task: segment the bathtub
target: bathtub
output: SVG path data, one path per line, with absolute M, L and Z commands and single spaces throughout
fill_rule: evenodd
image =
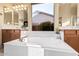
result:
M 57 39 L 53 37 L 31 37 L 30 39 L 29 37 L 28 43 L 33 43 L 39 45 L 43 48 L 44 48 L 44 56 L 77 56 L 79 54 L 67 44 L 63 41 L 59 39 Z
M 66 56 L 78 55 L 78 53 L 71 47 L 68 44 L 64 42 L 64 34 L 63 31 L 60 31 L 60 36 L 61 38 L 57 38 L 58 34 L 56 34 L 54 31 L 32 31 L 32 32 L 27 32 L 28 31 L 20 33 L 23 35 L 26 35 L 29 34 L 28 40 L 25 40 L 25 42 L 28 42 L 28 43 L 34 43 L 34 44 L 40 45 L 41 47 L 44 48 L 44 54 L 45 56 L 63 56 L 66 55 Z M 26 34 L 26 33 L 28 33 Z M 23 33 L 24 33 L 24 34 Z M 30 34 L 29 34 L 30 33 Z
M 21 42 L 17 39 L 18 40 L 9 41 L 11 42 L 4 43 L 4 55 L 7 56 L 77 56 L 78 54 L 78 53 L 63 41 L 58 39 L 55 39 L 51 37 L 31 37 L 27 38 L 24 38 L 27 40 L 28 39 L 27 43 L 25 40 L 25 42 Z M 17 53 L 14 53 L 15 52 Z

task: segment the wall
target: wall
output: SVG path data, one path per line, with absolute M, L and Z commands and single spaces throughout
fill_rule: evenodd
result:
M 55 15 L 54 13 L 55 17 L 54 25 L 54 29 L 56 32 L 59 27 L 59 4 L 55 4 Z
M 77 25 L 79 25 L 79 4 L 77 4 Z
M 0 46 L 1 48 L 2 40 L 2 32 L 0 28 Z
M 29 6 L 28 11 L 28 21 L 29 31 L 32 31 L 32 5 L 30 4 L 28 4 L 28 8 Z
M 0 7 L 0 24 L 3 24 L 4 22 L 4 16 L 3 9 L 4 8 Z
M 1 24 L 5 23 L 4 22 L 4 14 L 2 10 L 4 9 L 0 7 L 0 27 L 1 29 Z M 0 47 L 1 49 L 2 39 L 2 32 L 0 28 Z

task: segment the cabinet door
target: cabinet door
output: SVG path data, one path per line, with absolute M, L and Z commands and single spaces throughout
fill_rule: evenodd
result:
M 17 37 L 14 38 L 19 39 L 20 37 L 20 30 L 16 29 L 18 30 L 13 31 L 16 32 L 13 34 Z
M 68 44 L 70 43 L 70 37 L 65 37 L 64 41 Z
M 21 38 L 20 37 L 20 30 L 16 29 L 17 30 L 11 30 L 11 38 L 12 40 L 17 39 Z
M 10 30 L 2 30 L 2 43 L 4 43 L 10 41 L 11 37 L 11 35 L 9 31 Z
M 77 35 L 76 30 L 65 30 L 64 33 L 64 41 L 68 44 L 70 45 L 70 40 L 73 39 L 77 38 L 76 35 L 76 33 Z
M 75 30 L 66 30 L 64 33 L 64 41 L 74 49 L 78 52 L 79 52 L 79 31 Z
M 8 30 L 10 29 L 5 29 L 3 30 L 2 31 L 2 43 L 4 43 L 15 39 L 19 39 L 20 37 L 20 30 L 16 29 L 11 30 L 13 29 Z
M 78 52 L 79 52 L 79 39 L 75 38 L 74 38 L 70 40 L 70 46 Z

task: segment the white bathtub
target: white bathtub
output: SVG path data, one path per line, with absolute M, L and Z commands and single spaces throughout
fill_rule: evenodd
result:
M 72 56 L 72 55 L 78 55 L 78 53 L 68 45 L 64 42 L 64 34 L 63 31 L 60 32 L 61 39 L 59 39 L 57 38 L 57 34 L 54 32 L 53 31 L 49 31 L 47 32 L 47 31 L 45 31 L 43 32 L 43 31 L 32 31 L 32 32 L 28 32 L 26 31 L 26 32 L 22 32 L 22 35 L 28 35 L 29 34 L 28 40 L 25 41 L 29 43 L 33 43 L 42 46 L 42 48 L 44 48 L 44 54 L 45 56 L 54 56 L 55 55 L 55 56 L 58 56 L 61 55 L 62 56 L 62 55 L 67 55 L 68 56 L 70 55 Z M 24 33 L 24 34 L 23 33 Z M 27 34 L 26 34 L 27 33 Z M 29 33 L 30 33 L 30 34 Z
M 39 45 L 43 48 L 44 48 L 44 56 L 77 56 L 79 54 L 77 52 L 68 45 L 63 41 L 55 38 L 53 37 L 33 37 L 29 38 L 28 42 L 31 43 L 33 43 Z
M 53 37 L 41 37 L 43 38 L 39 37 L 29 37 L 28 41 L 26 42 L 20 42 L 19 40 L 15 40 L 8 42 L 4 44 L 4 55 L 11 56 L 76 56 L 79 54 L 64 42 L 62 40 L 51 38 Z M 15 52 L 17 53 L 14 53 Z

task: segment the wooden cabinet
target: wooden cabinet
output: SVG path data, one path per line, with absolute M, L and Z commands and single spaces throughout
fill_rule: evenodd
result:
M 64 41 L 74 49 L 78 52 L 79 52 L 79 30 L 64 30 Z
M 76 39 L 71 39 L 70 42 L 70 46 L 76 50 L 78 53 L 79 51 L 79 41 L 76 37 Z
M 20 29 L 2 29 L 2 43 L 3 43 L 13 40 L 21 38 L 20 37 Z

